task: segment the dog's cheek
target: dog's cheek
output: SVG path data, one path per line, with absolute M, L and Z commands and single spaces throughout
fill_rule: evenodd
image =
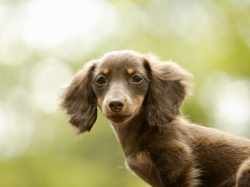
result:
M 99 98 L 97 99 L 98 105 L 101 109 L 102 107 L 103 99 L 102 98 Z
M 144 96 L 142 95 L 140 95 L 136 97 L 135 96 L 134 103 L 138 108 L 141 107 L 142 104 L 144 100 Z
M 105 116 L 109 113 L 109 107 L 108 109 L 107 99 L 108 101 L 107 97 L 103 98 L 99 98 L 98 100 L 99 106 L 102 112 Z
M 94 94 L 97 99 L 97 103 L 100 108 L 101 108 L 103 103 L 104 97 L 105 96 L 103 96 L 105 91 L 104 90 L 104 89 L 97 88 L 97 85 L 96 87 L 94 83 L 92 86 L 91 85 Z
M 138 85 L 134 85 L 133 87 L 133 91 L 135 95 L 144 96 L 147 94 L 149 88 L 149 84 L 148 81 L 144 81 L 144 82 Z

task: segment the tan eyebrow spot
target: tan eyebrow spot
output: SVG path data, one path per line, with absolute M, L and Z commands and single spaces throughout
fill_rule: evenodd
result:
M 104 68 L 102 71 L 103 74 L 107 75 L 110 71 L 108 68 Z
M 134 73 L 134 69 L 130 68 L 127 68 L 127 73 L 129 74 L 133 74 Z

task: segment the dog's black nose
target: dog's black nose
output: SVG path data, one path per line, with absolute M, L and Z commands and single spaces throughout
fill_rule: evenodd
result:
M 121 111 L 124 105 L 124 101 L 121 99 L 117 98 L 115 99 L 111 99 L 108 104 L 109 108 L 114 112 L 118 112 Z

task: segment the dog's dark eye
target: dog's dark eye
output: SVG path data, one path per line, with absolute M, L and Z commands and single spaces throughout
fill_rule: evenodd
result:
M 102 85 L 106 83 L 106 78 L 104 76 L 100 76 L 102 77 L 99 77 L 96 81 L 97 84 Z
M 134 75 L 132 78 L 132 82 L 136 83 L 140 83 L 143 79 L 139 76 L 138 75 Z

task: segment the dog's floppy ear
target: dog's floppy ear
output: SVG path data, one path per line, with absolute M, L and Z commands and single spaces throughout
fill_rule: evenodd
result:
M 90 131 L 97 118 L 97 104 L 95 95 L 94 95 L 91 87 L 93 76 L 93 72 L 95 68 L 97 61 L 91 61 L 86 64 L 84 68 L 77 73 L 73 78 L 70 84 L 63 88 L 62 87 L 59 104 L 61 108 L 66 110 L 70 118 L 69 122 L 74 126 L 75 126 L 78 134 L 88 131 Z
M 147 117 L 150 125 L 159 125 L 157 126 L 165 125 L 170 123 L 181 113 L 180 108 L 181 105 L 186 96 L 190 93 L 191 83 L 190 85 L 189 80 L 193 76 L 190 74 L 175 63 L 171 62 L 160 62 L 157 58 L 150 54 L 145 56 L 144 63 L 144 67 L 147 72 L 149 80 L 149 90 L 146 98 L 144 102 L 144 109 L 146 112 Z

